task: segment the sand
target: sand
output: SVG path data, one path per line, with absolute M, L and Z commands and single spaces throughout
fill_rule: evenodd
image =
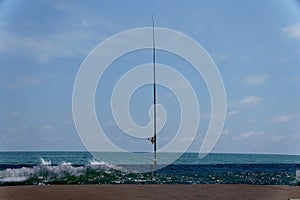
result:
M 17 199 L 31 200 L 38 199 L 62 199 L 60 200 L 69 199 L 119 199 L 117 200 L 124 199 L 201 199 L 244 200 L 248 199 L 283 200 L 287 200 L 290 198 L 300 199 L 300 187 L 293 186 L 270 186 L 248 185 L 232 185 L 226 184 L 216 185 L 213 184 L 209 185 L 55 185 L 33 186 L 6 186 L 0 187 L 0 199 L 4 200 L 8 199 L 12 200 Z

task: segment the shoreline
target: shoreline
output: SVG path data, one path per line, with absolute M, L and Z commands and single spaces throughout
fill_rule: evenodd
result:
M 13 199 L 46 199 L 97 199 L 159 199 L 157 198 L 166 199 L 229 199 L 233 200 L 248 199 L 266 199 L 279 200 L 293 198 L 300 198 L 300 186 L 272 185 L 221 184 L 209 184 L 203 185 L 201 184 L 185 185 L 176 184 L 172 185 L 133 185 L 119 184 L 113 185 L 107 184 L 109 185 L 44 185 L 40 186 L 36 185 L 16 186 L 4 186 L 0 187 L 0 200 Z

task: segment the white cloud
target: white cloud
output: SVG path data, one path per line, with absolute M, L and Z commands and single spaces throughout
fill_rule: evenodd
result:
M 211 54 L 215 61 L 216 60 L 221 61 L 229 59 L 231 56 L 229 54 L 225 53 L 218 53 L 215 52 L 211 53 Z
M 251 119 L 247 120 L 251 123 L 253 123 L 257 121 L 254 119 Z
M 41 128 L 45 130 L 52 130 L 54 128 L 50 125 L 43 125 Z
M 252 96 L 248 96 L 250 97 L 246 97 L 240 100 L 239 103 L 240 104 L 242 105 L 247 104 L 256 104 L 260 103 L 262 99 L 260 97 Z
M 232 102 L 227 105 L 227 108 L 232 108 L 234 107 L 246 105 L 258 104 L 263 100 L 259 97 L 255 96 L 250 96 L 243 98 L 236 102 Z
M 265 75 L 251 75 L 246 77 L 245 78 L 244 83 L 248 85 L 261 85 L 265 83 L 267 79 L 267 76 Z
M 272 142 L 277 142 L 275 143 L 283 141 L 287 138 L 284 136 L 274 135 L 270 137 L 270 138 Z
M 260 137 L 264 134 L 264 131 L 246 131 L 244 132 L 243 132 L 238 135 L 233 137 L 234 140 L 245 141 L 245 140 L 256 139 Z
M 75 30 L 71 30 L 63 33 L 56 33 L 54 32 L 48 35 L 40 36 L 27 36 L 19 35 L 15 33 L 0 31 L 0 52 L 11 53 L 16 53 L 23 52 L 19 55 L 34 56 L 38 62 L 46 62 L 50 61 L 53 57 L 60 57 L 71 56 L 79 54 L 87 54 L 92 47 L 96 44 L 96 40 L 93 46 L 91 43 L 91 39 L 88 38 L 98 39 L 99 37 L 94 36 L 94 33 L 87 31 L 81 30 L 77 31 Z
M 298 23 L 291 25 L 287 26 L 282 30 L 284 34 L 285 34 L 289 37 L 295 39 L 300 39 L 300 23 Z
M 14 89 L 14 90 L 23 88 L 23 87 L 35 85 L 39 84 L 41 81 L 41 80 L 35 77 L 29 76 L 27 76 L 25 77 L 21 80 L 11 85 L 11 88 Z
M 229 135 L 230 133 L 228 129 L 223 129 L 222 134 L 223 135 Z
M 228 111 L 226 116 L 229 117 L 230 117 L 237 114 L 238 112 L 235 110 L 231 110 L 233 111 Z
M 67 126 L 69 126 L 74 124 L 74 121 L 72 120 L 67 120 L 63 123 Z
M 81 18 L 81 23 L 80 24 L 84 27 L 86 28 L 89 27 L 89 21 L 87 19 L 83 18 L 82 20 Z
M 22 126 L 20 127 L 22 128 L 20 128 L 22 132 L 27 133 L 28 133 L 28 127 L 24 125 Z
M 293 115 L 291 114 L 281 114 L 283 115 L 279 115 L 275 117 L 270 121 L 272 122 L 286 122 L 290 121 L 293 117 Z
M 53 15 L 53 19 L 44 22 L 44 23 L 55 24 L 59 19 L 59 24 L 65 24 L 56 28 L 52 28 L 51 31 L 39 31 L 40 25 L 36 23 L 41 21 L 40 20 L 31 22 L 29 29 L 25 31 L 31 34 L 21 34 L 22 31 L 20 32 L 7 29 L 0 30 L 0 53 L 6 53 L 20 56 L 24 56 L 28 59 L 34 59 L 38 62 L 48 62 L 55 58 L 87 55 L 92 48 L 108 37 L 124 29 L 124 25 L 116 23 L 109 18 L 104 17 L 101 12 L 93 12 L 89 9 L 82 8 L 82 6 L 72 2 L 60 2 L 54 5 L 54 9 L 65 13 L 66 17 L 63 18 Z M 75 9 L 77 13 L 73 13 Z
M 254 134 L 256 133 L 253 131 L 248 131 L 246 132 L 241 133 L 238 137 L 241 139 L 246 139 L 250 137 Z
M 28 132 L 28 127 L 26 125 L 22 125 L 22 126 L 11 128 L 9 127 L 5 128 L 5 131 L 8 133 L 13 134 L 17 134 L 28 133 L 29 131 Z
M 59 138 L 57 137 L 45 137 L 44 139 L 50 142 L 55 142 L 59 140 Z
M 300 134 L 299 133 L 295 133 L 291 135 L 291 139 L 296 140 L 300 140 Z
M 12 128 L 9 127 L 5 128 L 5 131 L 11 133 L 16 133 L 17 132 L 17 128 Z
M 14 111 L 10 114 L 13 116 L 19 116 L 20 115 L 20 111 Z

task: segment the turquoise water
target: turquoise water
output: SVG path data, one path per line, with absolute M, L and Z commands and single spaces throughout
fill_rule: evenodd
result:
M 166 166 L 161 162 L 178 155 L 171 153 L 161 153 L 158 157 L 158 166 L 162 168 L 155 171 L 153 180 L 150 177 L 150 173 L 136 173 L 138 168 L 151 166 L 144 166 L 131 163 L 132 159 L 128 158 L 128 154 L 124 153 L 99 153 L 96 160 L 89 152 L 0 152 L 0 185 L 53 184 L 155 184 L 248 184 L 271 185 L 296 185 L 300 176 L 299 170 L 297 175 L 297 169 L 300 169 L 300 156 L 296 155 L 226 154 L 210 154 L 202 160 L 197 153 L 185 153 L 176 161 L 170 165 Z

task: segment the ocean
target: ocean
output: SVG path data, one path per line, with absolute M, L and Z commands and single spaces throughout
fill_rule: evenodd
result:
M 36 185 L 59 184 L 245 184 L 268 185 L 299 185 L 300 179 L 300 156 L 296 155 L 232 154 L 220 154 L 214 153 L 210 154 L 204 158 L 200 160 L 198 153 L 185 153 L 180 158 L 170 165 L 165 166 L 153 172 L 153 177 L 151 181 L 150 172 L 142 173 L 137 173 L 134 169 L 140 166 L 134 166 L 128 167 L 130 164 L 126 160 L 126 154 L 118 153 L 102 153 L 106 161 L 96 159 L 88 152 L 0 152 L 0 186 L 11 185 Z M 122 160 L 124 164 L 116 164 L 109 162 L 107 158 Z M 165 153 L 164 157 L 172 157 L 174 153 Z

